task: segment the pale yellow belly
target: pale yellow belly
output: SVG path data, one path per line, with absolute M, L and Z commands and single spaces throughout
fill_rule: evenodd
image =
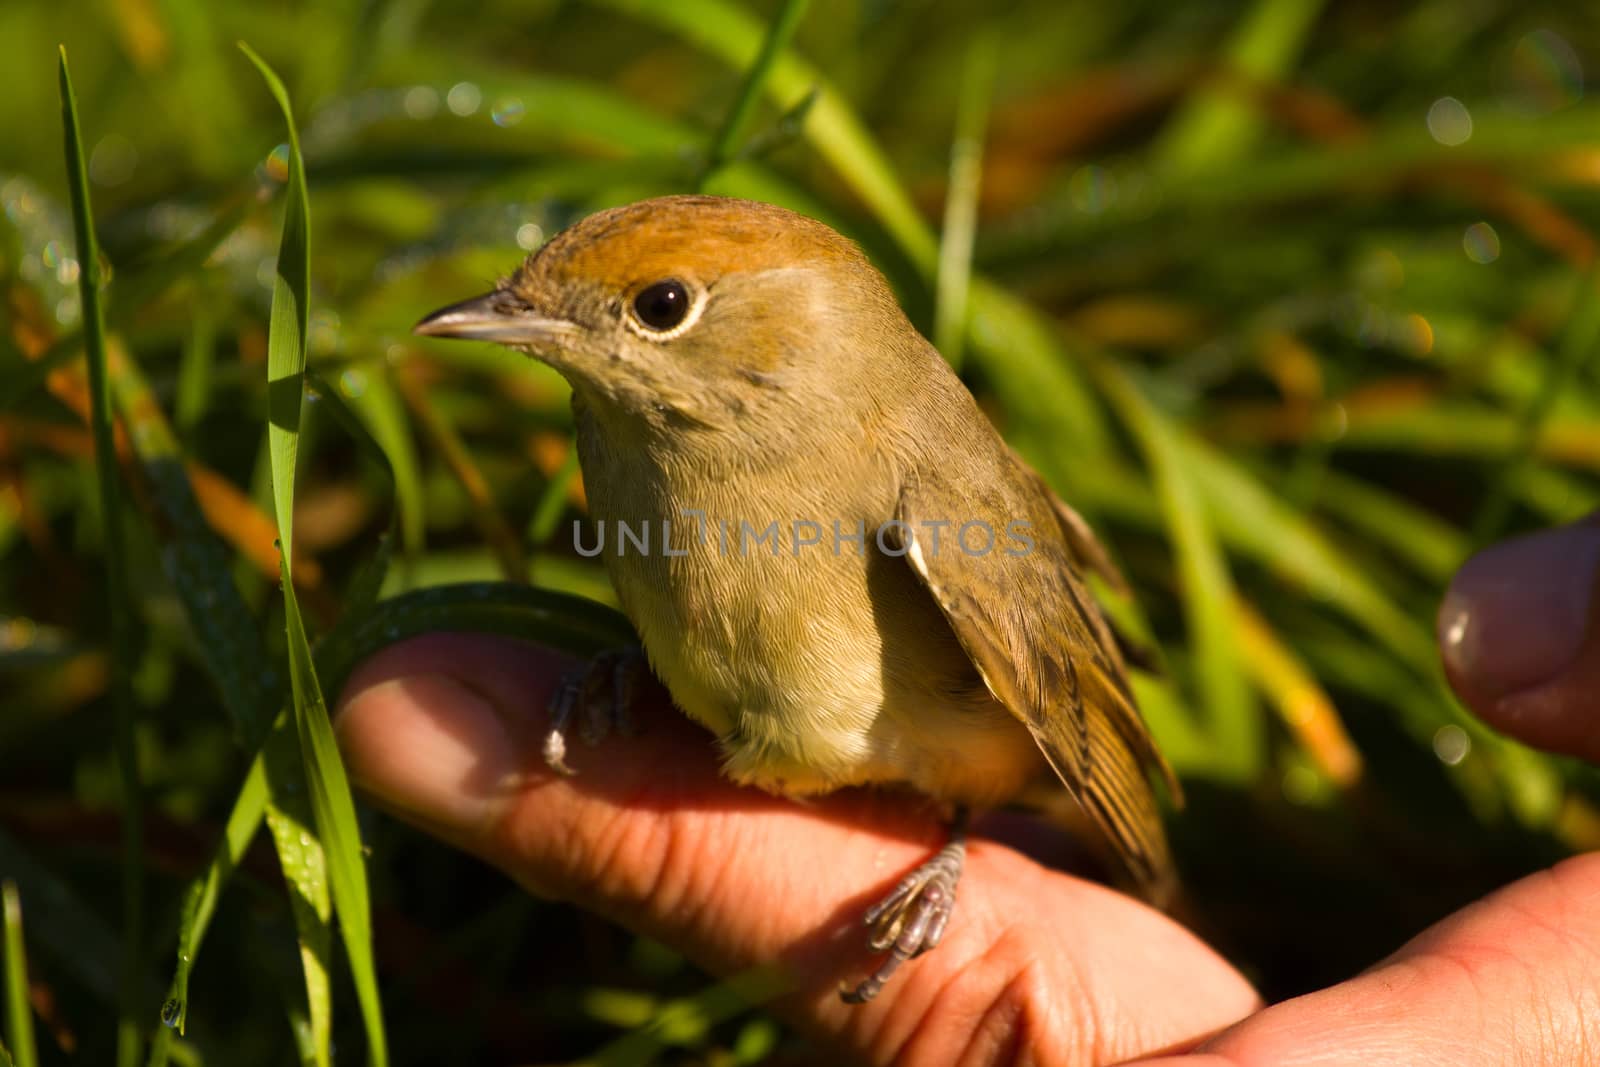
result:
M 990 697 L 932 601 L 902 559 L 845 553 L 733 556 L 714 553 L 675 558 L 609 555 L 607 565 L 653 665 L 681 709 L 717 735 L 731 779 L 787 795 L 815 794 L 857 784 L 902 784 L 943 800 L 989 806 L 1012 799 L 1046 768 L 1026 728 Z

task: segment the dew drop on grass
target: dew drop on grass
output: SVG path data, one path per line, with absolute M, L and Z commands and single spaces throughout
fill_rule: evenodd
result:
M 495 125 L 503 128 L 515 125 L 523 119 L 525 112 L 525 106 L 520 99 L 513 97 L 506 97 L 497 101 L 491 111 L 491 118 Z
M 1448 147 L 1460 146 L 1472 137 L 1473 121 L 1467 107 L 1456 97 L 1446 96 L 1434 101 L 1427 112 L 1426 124 L 1430 134 L 1437 143 Z
M 170 998 L 163 1003 L 160 1012 L 160 1018 L 163 1025 L 171 1029 L 176 1029 L 182 1016 L 183 1002 L 176 998 Z
M 474 83 L 462 81 L 452 86 L 446 96 L 446 104 L 450 111 L 458 116 L 465 117 L 475 114 L 481 104 L 482 96 L 481 91 Z
M 1468 258 L 1478 264 L 1490 264 L 1500 257 L 1501 244 L 1495 229 L 1486 222 L 1478 222 L 1467 227 L 1463 235 L 1463 248 Z
M 272 149 L 266 158 L 263 165 L 266 175 L 275 182 L 287 182 L 289 175 L 289 146 L 285 143 L 281 143 Z

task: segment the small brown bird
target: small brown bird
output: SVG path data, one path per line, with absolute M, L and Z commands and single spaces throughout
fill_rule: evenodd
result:
M 1149 770 L 1156 767 L 1178 789 L 1137 711 L 1119 645 L 1084 584 L 1088 569 L 1121 580 L 1084 522 L 1011 452 L 954 373 L 902 313 L 885 279 L 854 244 L 815 220 L 767 204 L 705 196 L 671 196 L 601 212 L 558 234 L 491 293 L 438 311 L 415 328 L 424 335 L 497 341 L 548 363 L 572 384 L 579 455 L 597 539 L 611 579 L 652 666 L 681 710 L 716 734 L 731 779 L 794 797 L 871 784 L 906 786 L 950 805 L 952 842 L 867 913 L 871 948 L 890 955 L 846 1000 L 869 1000 L 899 964 L 938 943 L 955 903 L 967 810 L 1018 802 L 1058 813 L 1079 809 L 1099 828 L 1139 889 L 1162 898 L 1175 880 Z M 545 757 L 564 771 L 564 731 L 574 716 L 605 713 L 580 681 L 558 696 Z M 596 668 L 622 688 L 626 672 L 612 656 Z

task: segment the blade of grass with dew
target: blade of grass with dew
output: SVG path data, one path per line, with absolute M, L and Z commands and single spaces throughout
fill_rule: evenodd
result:
M 738 94 L 713 139 L 697 184 L 702 192 L 706 183 L 738 150 L 745 138 L 759 97 L 776 59 L 787 47 L 805 13 L 809 0 L 784 0 L 784 4 L 772 21 L 762 41 L 761 47 L 746 74 Z
M 268 795 L 263 759 L 259 756 L 253 762 L 225 825 L 222 837 L 205 872 L 192 883 L 185 894 L 178 927 L 176 969 L 161 1009 L 162 1026 L 152 1043 L 147 1067 L 165 1067 L 169 1059 L 174 1036 L 185 1034 L 189 1008 L 189 977 L 222 890 L 257 833 L 267 811 Z
M 1236 84 L 1242 78 L 1258 84 L 1282 80 L 1299 54 L 1323 6 L 1322 0 L 1258 0 L 1229 38 L 1220 60 L 1218 76 L 1200 83 L 1200 88 L 1177 112 L 1154 146 L 1156 168 L 1177 182 L 1202 171 L 1215 171 L 1248 154 L 1262 127 L 1261 109 L 1248 96 L 1249 87 Z
M 105 555 L 112 651 L 112 697 L 115 709 L 115 749 L 121 784 L 123 839 L 122 881 L 123 925 L 122 993 L 117 1030 L 117 1065 L 131 1067 L 139 1058 L 144 1031 L 138 1004 L 140 965 L 143 948 L 143 818 L 130 681 L 134 657 L 133 610 L 127 576 L 119 466 L 115 449 L 101 290 L 102 266 L 93 220 L 77 107 L 64 48 L 59 52 L 59 78 L 66 161 L 76 238 L 85 348 L 91 398 L 91 415 Z
M 962 363 L 967 329 L 972 261 L 982 169 L 984 140 L 999 50 L 993 32 L 981 34 L 968 48 L 957 107 L 935 286 L 934 344 L 947 361 L 958 370 Z
M 297 933 L 307 1013 L 303 1020 L 302 1061 L 317 1067 L 332 1067 L 332 1004 L 330 974 L 333 940 L 333 904 L 330 894 L 329 856 L 320 837 L 307 787 L 305 761 L 301 753 L 297 730 L 281 719 L 265 740 L 261 759 L 270 800 L 263 814 L 289 891 L 290 909 Z
M 1246 783 L 1261 771 L 1265 756 L 1264 723 L 1256 707 L 1233 632 L 1234 589 L 1228 566 L 1174 427 L 1123 371 L 1108 358 L 1095 357 L 1094 368 L 1104 390 L 1139 443 L 1151 471 L 1175 552 L 1188 641 L 1193 651 L 1201 706 L 1206 716 L 1206 730 L 1216 755 L 1213 770 L 1223 780 Z
M 1548 421 L 1558 398 L 1600 349 L 1600 276 L 1600 268 L 1590 268 L 1579 285 L 1574 306 L 1562 334 L 1555 358 L 1546 363 L 1540 388 L 1518 417 L 1515 442 L 1496 466 L 1487 494 L 1472 522 L 1473 542 L 1480 547 L 1492 542 L 1503 534 L 1515 496 L 1514 489 L 1533 460 L 1542 430 Z
M 7 1042 L 19 1067 L 36 1067 L 37 1059 L 30 1002 L 20 900 L 16 884 L 8 878 L 0 883 L 0 915 L 4 928 L 5 1009 Z
M 308 323 L 309 257 L 309 214 L 304 169 L 293 112 L 281 81 L 263 60 L 241 42 L 241 48 L 260 71 L 283 113 L 289 136 L 289 178 L 283 238 L 280 242 L 268 342 L 269 423 L 274 503 L 281 545 L 280 562 L 294 715 L 311 808 L 327 863 L 328 878 L 369 1044 L 369 1059 L 378 1067 L 388 1064 L 388 1055 L 374 961 L 367 877 L 354 804 L 313 662 L 292 579 L 293 530 L 292 519 L 296 452 L 301 417 Z

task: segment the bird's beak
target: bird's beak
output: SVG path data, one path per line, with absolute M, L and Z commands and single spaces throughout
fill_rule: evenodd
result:
M 488 341 L 515 346 L 530 346 L 546 344 L 574 331 L 577 326 L 566 320 L 543 316 L 531 311 L 507 305 L 504 294 L 494 292 L 445 307 L 427 316 L 412 328 L 417 335 Z

